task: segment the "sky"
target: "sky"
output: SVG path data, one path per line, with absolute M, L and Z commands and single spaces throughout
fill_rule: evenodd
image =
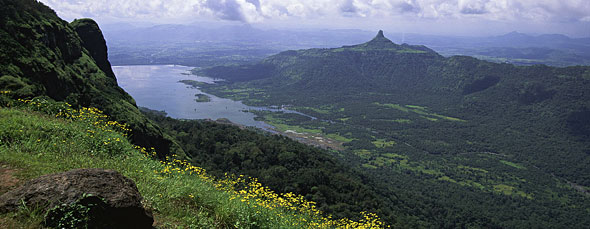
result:
M 101 25 L 119 23 L 151 23 L 158 24 L 227 23 L 246 24 L 262 28 L 291 29 L 355 29 L 374 30 L 381 29 L 392 32 L 414 33 L 440 35 L 481 36 L 498 35 L 513 31 L 534 34 L 548 34 L 559 33 L 574 37 L 590 37 L 590 0 L 39 0 L 52 8 L 64 19 L 70 21 L 76 18 L 93 18 Z

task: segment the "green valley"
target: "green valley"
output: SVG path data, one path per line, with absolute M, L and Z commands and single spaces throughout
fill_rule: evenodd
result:
M 434 213 L 420 207 L 420 221 L 443 227 L 463 225 L 518 227 L 576 224 L 567 214 L 578 214 L 577 220 L 590 209 L 590 200 L 573 185 L 590 186 L 590 171 L 586 165 L 590 163 L 588 134 L 590 130 L 586 116 L 590 99 L 587 89 L 590 83 L 584 76 L 590 72 L 590 67 L 555 68 L 541 65 L 525 67 L 487 62 L 464 56 L 443 57 L 423 46 L 397 45 L 390 41 L 381 32 L 372 40 L 363 44 L 331 49 L 315 49 L 287 51 L 269 57 L 257 64 L 250 65 L 206 68 L 195 73 L 228 80 L 217 84 L 202 85 L 201 89 L 215 95 L 242 100 L 248 105 L 267 106 L 285 106 L 318 118 L 311 119 L 295 114 L 256 113 L 281 131 L 290 130 L 326 136 L 335 135 L 345 139 L 337 155 L 380 180 L 386 186 L 381 188 L 386 195 L 399 197 L 405 193 L 420 202 L 417 206 L 433 206 L 428 209 L 445 209 L 444 213 Z M 485 212 L 472 219 L 452 221 L 468 212 Z M 505 220 L 515 215 L 522 215 L 521 220 Z M 551 217 L 546 213 L 554 210 L 562 213 Z M 239 74 L 240 70 L 245 70 L 253 74 Z M 532 220 L 534 215 L 546 215 Z
M 175 59 L 210 67 L 193 69 L 191 73 L 225 80 L 212 83 L 182 80 L 184 88 L 197 87 L 204 92 L 189 93 L 188 103 L 210 105 L 221 97 L 242 101 L 246 104 L 278 109 L 239 110 L 239 114 L 256 115 L 256 119 L 274 126 L 266 130 L 234 124 L 227 119 L 209 120 L 189 120 L 166 117 L 167 112 L 139 108 L 134 98 L 121 88 L 109 62 L 106 42 L 98 23 L 91 19 L 61 20 L 53 10 L 36 0 L 0 0 L 0 149 L 1 195 L 39 176 L 81 168 L 101 168 L 115 170 L 134 181 L 143 200 L 140 205 L 153 212 L 156 228 L 413 228 L 586 228 L 590 223 L 590 106 L 590 66 L 576 66 L 559 68 L 542 65 L 526 66 L 488 62 L 465 56 L 446 57 L 425 46 L 393 43 L 381 31 L 369 42 L 335 48 L 318 48 L 285 51 L 260 59 L 284 46 L 272 43 L 273 35 L 220 48 L 188 40 L 192 48 L 159 41 L 155 46 L 164 45 L 160 54 L 149 57 L 151 51 L 139 44 L 127 43 L 138 53 L 117 53 L 119 61 L 136 63 L 152 59 L 159 63 L 171 63 Z M 47 213 L 23 201 L 18 211 L 0 213 L 0 227 L 42 228 Z M 137 77 L 129 81 L 140 86 L 146 79 Z M 161 35 L 161 39 L 180 33 L 178 29 Z M 257 48 L 245 47 L 232 51 L 243 44 L 258 43 Z M 287 33 L 275 36 L 297 38 Z M 240 65 L 213 66 L 218 63 Z M 73 217 L 73 222 L 86 219 Z

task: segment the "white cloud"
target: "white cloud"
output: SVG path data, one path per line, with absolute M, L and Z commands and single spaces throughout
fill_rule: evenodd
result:
M 175 23 L 190 22 L 202 20 L 221 20 L 240 21 L 248 23 L 271 23 L 307 21 L 314 21 L 318 23 L 327 25 L 341 23 L 350 19 L 354 19 L 358 21 L 383 21 L 408 22 L 426 20 L 433 22 L 442 21 L 464 20 L 486 22 L 521 23 L 588 23 L 590 19 L 590 1 L 586 0 L 99 0 L 40 0 L 57 11 L 59 15 L 68 20 L 83 17 L 90 17 L 109 22 L 134 20 L 139 21 L 150 21 L 156 23 Z
M 212 17 L 224 20 L 241 20 L 247 22 L 257 22 L 278 18 L 293 17 L 298 18 L 307 17 L 314 18 L 326 16 L 356 16 L 360 17 L 379 16 L 393 16 L 443 18 L 459 18 L 463 15 L 486 15 L 481 18 L 510 20 L 525 19 L 552 20 L 580 20 L 590 16 L 590 1 L 584 0 L 166 0 L 70 0 L 40 0 L 66 17 L 77 16 L 107 16 L 113 18 L 165 19 L 208 18 Z

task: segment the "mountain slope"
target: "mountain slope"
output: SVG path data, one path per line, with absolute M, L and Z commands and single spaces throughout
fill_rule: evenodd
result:
M 196 73 L 228 80 L 212 85 L 200 85 L 203 90 L 218 95 L 242 100 L 250 105 L 266 106 L 271 105 L 284 106 L 316 117 L 316 119 L 260 112 L 261 118 L 286 130 L 308 131 L 334 141 L 339 141 L 344 149 L 342 154 L 388 185 L 389 194 L 417 200 L 415 214 L 440 227 L 476 225 L 484 227 L 517 227 L 570 225 L 577 228 L 590 204 L 585 193 L 590 185 L 590 150 L 588 111 L 590 106 L 590 67 L 555 68 L 541 65 L 525 67 L 487 62 L 464 56 L 443 57 L 424 47 L 393 44 L 379 33 L 373 40 L 363 44 L 331 49 L 313 49 L 282 52 L 254 65 L 216 67 L 201 70 Z M 476 217 L 468 212 L 480 212 Z
M 42 97 L 24 101 L 31 104 L 32 109 L 46 111 L 52 116 L 62 116 L 70 111 L 69 105 L 59 102 L 46 102 L 47 98 L 72 104 L 74 108 L 89 106 L 102 108 L 111 120 L 127 123 L 132 129 L 131 136 L 135 143 L 148 147 L 153 146 L 161 159 L 170 159 L 167 154 L 170 144 L 158 126 L 138 112 L 133 99 L 118 86 L 107 57 L 107 48 L 101 32 L 96 23 L 90 19 L 79 19 L 69 24 L 58 18 L 52 10 L 35 1 L 3 1 L 0 9 L 3 13 L 1 17 L 0 57 L 3 61 L 0 65 L 0 107 L 13 107 L 22 103 L 14 99 Z M 318 179 L 289 184 L 288 193 L 280 197 L 257 183 L 239 183 L 234 180 L 221 178 L 215 187 L 222 189 L 223 184 L 246 190 L 246 186 L 254 188 L 245 198 L 265 198 L 265 208 L 276 208 L 267 204 L 271 197 L 290 205 L 288 211 L 294 211 L 296 204 L 284 202 L 290 198 L 305 206 L 304 210 L 323 220 L 313 204 L 305 201 L 298 194 L 312 194 L 329 200 L 320 203 L 319 208 L 341 219 L 338 223 L 349 223 L 341 217 L 348 216 L 365 220 L 361 211 L 381 212 L 386 211 L 389 218 L 397 217 L 399 224 L 406 225 L 402 216 L 396 217 L 381 199 L 376 199 L 372 188 L 361 182 L 361 174 L 347 171 L 345 167 L 323 151 L 276 136 L 268 136 L 230 126 L 196 121 L 184 123 L 178 120 L 167 120 L 190 133 L 191 137 L 206 136 L 203 142 L 192 142 L 190 137 L 185 145 L 193 148 L 199 143 L 198 152 L 214 148 L 213 154 L 199 156 L 215 158 L 212 164 L 224 168 L 215 172 L 221 177 L 225 171 L 234 172 L 232 167 L 242 165 L 219 159 L 221 155 L 237 155 L 249 157 L 258 155 L 247 155 L 245 150 L 261 148 L 266 151 L 264 156 L 271 156 L 270 161 L 277 159 L 275 152 L 284 152 L 283 158 L 299 158 L 288 167 L 309 178 L 316 172 L 324 176 Z M 185 192 L 192 188 L 199 190 L 199 186 L 191 186 L 195 182 L 214 178 L 191 179 L 187 178 L 175 185 L 155 185 L 173 192 L 162 197 L 162 193 L 152 193 L 168 200 L 165 205 L 181 208 L 197 208 L 180 214 L 216 214 L 210 217 L 193 218 L 182 216 L 185 220 L 206 228 L 213 224 L 219 227 L 245 227 L 245 220 L 266 228 L 264 221 L 269 225 L 275 220 L 280 220 L 285 225 L 301 225 L 300 221 L 288 220 L 283 212 L 269 211 L 267 215 L 260 215 L 261 203 L 251 202 L 256 207 L 251 211 L 244 208 L 243 204 L 236 205 L 232 202 L 249 202 L 225 195 L 231 203 L 217 205 L 198 195 L 219 195 L 221 190 L 201 193 L 184 193 L 179 197 L 177 192 L 181 189 Z M 43 167 L 94 166 L 106 166 L 90 159 L 96 151 L 102 152 L 107 149 L 104 160 L 117 165 L 118 170 L 133 171 L 137 174 L 148 170 L 147 178 L 164 179 L 157 175 L 168 176 L 173 170 L 181 174 L 203 171 L 183 162 L 183 170 L 173 168 L 171 163 L 162 166 L 162 172 L 147 168 L 139 169 L 126 163 L 114 163 L 122 158 L 127 158 L 130 145 L 118 133 L 104 138 L 93 135 L 96 131 L 92 129 L 69 128 L 67 134 L 74 132 L 73 136 L 65 135 L 64 139 L 73 138 L 67 142 L 81 148 L 68 155 L 87 162 L 83 164 L 66 162 L 67 166 L 55 161 L 50 161 Z M 25 143 L 21 141 L 17 129 L 4 125 L 11 135 L 0 135 L 0 146 L 5 147 L 0 154 L 3 158 L 0 163 L 11 160 L 37 162 L 29 159 L 27 155 L 10 154 L 11 158 L 7 158 L 12 145 L 20 151 L 19 146 L 24 144 L 28 147 L 35 148 L 35 152 L 51 150 L 51 158 L 69 148 L 69 143 L 58 150 L 44 149 L 44 145 L 55 142 L 51 132 L 60 132 L 51 128 L 41 127 L 34 133 L 41 136 Z M 111 125 L 118 126 L 117 122 L 96 121 L 93 115 L 102 116 L 93 109 L 75 109 L 74 115 L 67 115 L 66 118 L 82 120 L 96 126 Z M 274 181 L 286 184 L 294 178 L 293 173 L 275 165 L 281 176 L 292 176 Z M 268 175 L 261 169 L 273 164 L 265 161 L 251 169 L 255 175 Z M 318 190 L 318 186 L 324 181 L 329 181 L 342 190 L 342 194 L 334 195 L 334 187 L 323 186 Z M 34 122 L 32 116 L 18 117 L 28 124 Z M 222 141 L 228 139 L 256 139 L 256 144 L 248 141 Z M 207 202 L 196 204 L 191 201 L 183 201 L 188 197 Z M 50 119 L 42 123 L 44 127 L 58 121 Z M 154 163 L 135 163 L 139 166 L 149 166 Z M 86 152 L 92 155 L 77 156 L 79 152 Z M 3 113 L 11 113 L 10 109 L 1 108 Z M 326 224 L 334 225 L 335 221 L 326 220 Z M 230 226 L 218 221 L 234 222 Z M 259 214 L 253 219 L 249 213 Z M 53 124 L 56 130 L 63 126 Z M 224 219 L 223 213 L 233 219 Z M 306 219 L 309 224 L 319 223 Z M 213 221 L 203 223 L 197 220 Z M 133 179 L 143 179 L 136 175 Z M 172 212 L 179 209 L 166 209 Z M 199 157 L 193 161 L 201 162 Z M 329 176 L 338 175 L 336 179 Z M 232 189 L 227 192 L 238 192 Z M 184 155 L 177 156 L 184 159 Z
M 14 107 L 0 107 L 0 196 L 35 177 L 80 168 L 100 168 L 116 170 L 134 181 L 143 198 L 142 205 L 154 213 L 155 223 L 154 228 L 306 228 L 314 227 L 329 228 L 343 227 L 350 228 L 385 228 L 380 220 L 371 214 L 363 214 L 361 221 L 341 220 L 337 221 L 325 217 L 315 209 L 315 204 L 305 201 L 298 195 L 274 193 L 256 181 L 225 177 L 221 179 L 214 178 L 206 173 L 204 169 L 190 165 L 185 161 L 172 156 L 162 161 L 153 160 L 156 152 L 131 144 L 126 138 L 125 130 L 119 125 L 110 121 L 95 108 L 72 109 L 68 104 L 40 99 L 13 102 Z M 34 206 L 31 202 L 44 200 L 36 199 L 30 202 L 19 204 L 18 209 L 5 208 L 6 196 L 1 196 L 3 207 L 0 213 L 0 227 L 5 228 L 47 228 L 43 219 L 48 215 L 42 206 Z M 97 227 L 85 217 L 97 214 L 85 207 L 64 202 L 62 207 L 69 206 L 64 216 L 59 221 L 58 228 L 80 228 Z M 73 193 L 63 193 L 72 199 Z M 0 97 L 6 97 L 3 92 Z M 68 183 L 72 186 L 79 185 Z
M 464 56 L 445 58 L 425 47 L 394 44 L 380 34 L 368 43 L 334 49 L 314 49 L 284 52 L 270 57 L 257 65 L 234 67 L 221 67 L 205 69 L 199 73 L 218 78 L 223 78 L 233 82 L 256 79 L 236 86 L 262 88 L 267 93 L 264 97 L 251 95 L 245 97 L 274 105 L 291 104 L 298 106 L 319 106 L 329 104 L 338 107 L 362 108 L 373 116 L 387 116 L 388 110 L 384 110 L 377 104 L 411 104 L 423 106 L 469 122 L 462 123 L 424 122 L 425 126 L 438 126 L 449 131 L 461 132 L 456 127 L 468 127 L 474 138 L 489 138 L 489 127 L 497 131 L 498 135 L 508 134 L 506 128 L 513 126 L 524 138 L 531 137 L 528 133 L 544 133 L 567 149 L 561 153 L 533 150 L 521 144 L 516 144 L 511 140 L 496 136 L 492 147 L 481 145 L 480 149 L 485 149 L 517 155 L 523 159 L 580 183 L 590 186 L 590 170 L 585 165 L 590 162 L 587 152 L 589 142 L 582 137 L 590 133 L 587 121 L 574 118 L 590 109 L 590 67 L 579 67 L 556 68 L 544 66 L 518 67 L 512 65 L 491 63 Z M 396 128 L 396 124 L 382 126 L 371 120 L 354 120 L 359 113 L 352 109 L 328 118 L 352 117 L 348 124 L 355 124 L 378 127 L 387 132 L 387 127 Z M 438 148 L 423 147 L 427 152 L 456 153 L 475 147 L 464 142 L 454 146 Z M 251 74 L 245 79 L 243 74 L 231 74 L 245 70 L 260 74 Z M 530 143 L 540 148 L 542 144 L 532 143 L 543 140 L 536 139 Z M 561 162 L 547 165 L 548 161 Z M 434 140 L 443 140 L 441 135 Z M 566 162 L 570 166 L 562 166 Z
M 148 147 L 156 147 L 162 154 L 170 151 L 171 141 L 165 138 L 159 128 L 140 113 L 132 97 L 122 90 L 118 85 L 107 59 L 106 46 L 101 32 L 96 23 L 89 19 L 74 21 L 71 25 L 57 17 L 54 11 L 40 3 L 32 0 L 19 1 L 1 0 L 0 15 L 0 89 L 11 91 L 12 98 L 29 98 L 37 96 L 47 96 L 55 100 L 68 102 L 76 106 L 97 107 L 104 111 L 115 120 L 128 124 L 133 131 L 132 138 L 135 143 Z

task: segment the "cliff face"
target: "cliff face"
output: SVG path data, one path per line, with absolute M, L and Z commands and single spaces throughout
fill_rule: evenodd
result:
M 98 66 L 106 75 L 112 78 L 116 78 L 112 70 L 110 62 L 108 60 L 108 54 L 107 49 L 106 42 L 102 33 L 98 25 L 94 20 L 90 19 L 78 19 L 69 24 L 74 28 L 74 29 L 80 38 L 81 38 L 83 47 L 87 50 Z
M 118 85 L 107 58 L 107 51 L 105 41 L 100 30 L 95 22 L 89 19 L 78 20 L 70 24 L 60 19 L 53 10 L 34 0 L 0 0 L 0 90 L 9 90 L 13 98 L 29 98 L 37 96 L 47 96 L 58 101 L 66 101 L 75 106 L 96 107 L 102 110 L 115 120 L 129 125 L 132 130 L 131 136 L 135 144 L 155 148 L 162 153 L 169 153 L 171 141 L 165 138 L 158 126 L 143 116 L 136 106 L 134 99 L 122 89 Z

